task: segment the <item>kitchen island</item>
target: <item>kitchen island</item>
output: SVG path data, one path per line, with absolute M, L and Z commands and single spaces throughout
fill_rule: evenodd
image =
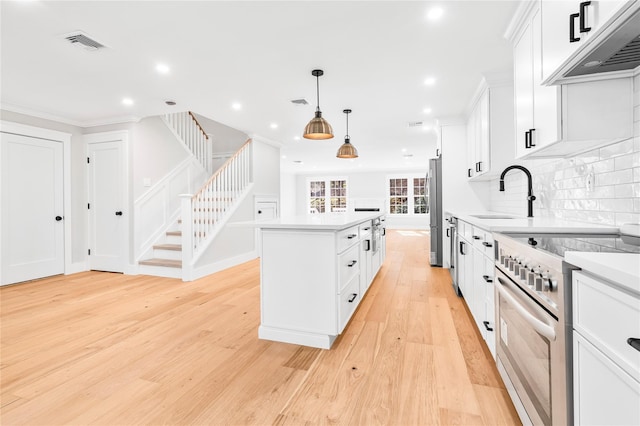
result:
M 328 349 L 345 327 L 383 262 L 385 253 L 385 234 L 380 212 L 370 213 L 343 213 L 286 217 L 257 223 L 261 233 L 260 245 L 261 257 L 261 323 L 259 329 L 259 338 L 264 339 Z

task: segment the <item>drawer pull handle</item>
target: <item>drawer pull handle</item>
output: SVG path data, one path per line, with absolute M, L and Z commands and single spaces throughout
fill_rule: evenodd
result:
M 569 17 L 569 39 L 570 43 L 576 42 L 580 41 L 580 37 L 575 37 L 575 20 L 580 16 L 579 12 L 574 14 L 570 14 Z
M 370 227 L 367 227 L 362 230 L 367 231 L 371 229 Z
M 628 340 L 627 338 L 627 343 L 632 347 L 638 351 L 640 351 L 640 338 L 629 338 Z
M 354 292 L 348 300 L 349 303 L 353 303 L 357 297 L 357 294 L 355 293 Z
M 350 267 L 353 267 L 357 262 L 358 261 L 354 260 L 349 264 L 346 266 Z
M 358 234 L 350 234 L 346 237 L 349 239 L 352 239 L 358 236 L 356 235 Z
M 591 1 L 586 1 L 581 3 L 580 4 L 580 32 L 583 33 L 591 31 L 591 27 L 586 26 L 586 8 L 591 5 Z
M 489 325 L 489 321 L 483 321 L 483 323 L 487 331 L 493 331 L 493 327 L 492 329 Z
M 488 247 L 493 247 L 493 245 L 491 243 L 487 242 L 483 242 L 483 244 L 482 242 L 483 246 Z
M 493 280 L 490 276 L 486 275 L 484 275 L 482 276 L 485 281 L 485 282 L 490 283 L 494 282 L 493 281 Z
M 475 240 L 479 240 L 482 238 L 479 236 L 475 236 L 475 234 L 472 238 Z

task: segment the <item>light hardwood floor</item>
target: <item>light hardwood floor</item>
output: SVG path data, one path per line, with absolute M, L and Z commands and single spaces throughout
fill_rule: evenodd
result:
M 474 326 L 468 310 L 452 290 L 447 270 L 428 267 L 428 235 L 418 231 L 388 231 L 386 261 L 353 318 L 330 351 L 260 340 L 256 337 L 260 316 L 258 259 L 190 283 L 154 277 L 91 272 L 57 277 L 1 288 L 0 421 L 2 425 L 168 424 L 239 425 L 259 424 L 426 425 L 447 424 L 476 425 L 520 424 L 490 355 Z

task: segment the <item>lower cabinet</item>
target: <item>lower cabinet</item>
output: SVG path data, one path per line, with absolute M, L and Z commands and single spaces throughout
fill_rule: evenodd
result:
M 640 339 L 640 297 L 636 294 L 621 291 L 606 279 L 582 271 L 574 272 L 572 278 L 573 298 L 573 365 L 574 387 L 574 424 L 627 425 L 640 425 L 640 350 L 631 345 L 633 339 Z
M 459 236 L 458 259 L 458 278 L 459 288 L 481 334 L 494 358 L 496 345 L 495 328 L 495 298 L 493 282 L 494 278 L 493 239 L 490 233 L 465 222 L 458 221 L 459 227 L 461 223 L 463 231 Z
M 315 229 L 310 227 L 301 229 L 281 228 L 263 228 L 261 236 L 262 251 L 261 264 L 261 324 L 258 331 L 259 337 L 264 339 L 329 349 L 337 337 L 344 329 L 380 268 L 384 243 L 384 238 L 376 254 L 372 252 L 370 225 L 370 221 L 343 230 Z

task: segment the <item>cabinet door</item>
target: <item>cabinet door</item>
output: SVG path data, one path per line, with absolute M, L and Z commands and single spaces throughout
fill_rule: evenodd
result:
M 475 163 L 475 157 L 476 135 L 477 135 L 476 128 L 476 111 L 474 107 L 469 117 L 467 122 L 466 137 L 467 141 L 466 145 L 467 153 L 467 178 L 471 178 L 475 176 L 476 172 Z
M 491 168 L 490 159 L 490 138 L 491 138 L 489 125 L 490 121 L 489 112 L 489 104 L 490 100 L 489 95 L 489 90 L 486 90 L 479 101 L 476 109 L 477 113 L 475 155 L 475 160 L 477 163 L 477 176 L 486 173 Z
M 486 316 L 485 307 L 485 289 L 486 285 L 483 277 L 485 268 L 484 261 L 484 255 L 477 247 L 473 247 L 473 270 L 474 274 L 472 295 L 472 299 L 467 299 L 468 305 L 473 315 L 481 335 L 486 339 L 486 330 L 483 322 Z
M 640 384 L 620 368 L 575 330 L 573 334 L 574 350 L 573 369 L 574 381 L 574 416 L 575 424 L 606 425 L 640 425 Z
M 515 149 L 516 157 L 519 158 L 526 154 L 527 150 L 525 146 L 525 132 L 528 132 L 533 126 L 533 55 L 532 32 L 532 23 L 528 22 L 525 26 L 521 35 L 514 45 L 514 85 L 515 107 L 515 141 L 516 145 Z
M 457 242 L 457 263 L 456 267 L 458 268 L 457 275 L 458 273 L 458 286 L 462 294 L 466 299 L 467 295 L 467 287 L 466 264 L 469 257 L 468 254 L 470 247 L 464 239 L 460 235 Z
M 584 44 L 586 40 L 605 24 L 628 1 L 622 0 L 590 1 L 589 5 L 581 8 L 581 1 L 568 1 L 546 0 L 541 2 L 542 34 L 542 49 L 543 53 L 542 74 L 543 81 L 549 77 Z M 584 17 L 577 16 L 574 20 L 573 42 L 570 37 L 570 18 L 574 13 L 579 15 L 582 11 L 586 12 Z M 580 23 L 581 19 L 585 23 L 584 27 L 591 30 L 581 33 Z
M 533 92 L 533 126 L 529 129 L 530 133 L 530 151 L 534 150 L 560 140 L 562 136 L 559 116 L 561 109 L 559 104 L 561 99 L 560 91 L 562 86 L 542 86 L 543 77 L 542 66 L 542 31 L 540 12 L 539 10 L 533 17 L 531 25 L 532 42 Z

